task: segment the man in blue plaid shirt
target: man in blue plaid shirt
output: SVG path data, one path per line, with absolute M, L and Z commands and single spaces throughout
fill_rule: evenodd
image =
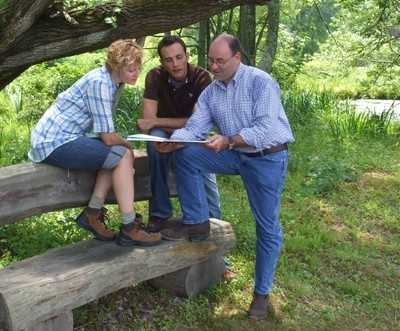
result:
M 182 129 L 175 130 L 170 139 L 195 140 L 207 139 L 207 134 L 215 125 L 220 133 L 208 138 L 208 143 L 197 146 L 190 145 L 185 147 L 176 143 L 155 143 L 155 148 L 160 152 L 174 152 L 174 163 L 181 206 L 183 214 L 182 222 L 176 229 L 165 229 L 160 232 L 165 240 L 186 240 L 199 241 L 206 240 L 210 233 L 209 212 L 201 173 L 206 172 L 229 175 L 240 175 L 244 183 L 252 212 L 256 222 L 256 245 L 255 279 L 253 299 L 247 314 L 251 319 L 261 319 L 265 317 L 275 270 L 282 244 L 282 234 L 279 218 L 280 200 L 286 175 L 288 160 L 288 144 L 294 141 L 290 126 L 280 100 L 280 89 L 277 83 L 268 73 L 241 63 L 241 50 L 238 38 L 224 33 L 214 39 L 209 48 L 208 64 L 216 79 L 203 91 L 198 100 L 196 110 Z

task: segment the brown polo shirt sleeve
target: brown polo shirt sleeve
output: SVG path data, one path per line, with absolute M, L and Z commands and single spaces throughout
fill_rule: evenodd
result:
M 154 68 L 147 73 L 145 80 L 145 88 L 143 97 L 147 99 L 158 101 L 158 95 L 159 91 L 161 88 L 161 72 L 158 68 Z

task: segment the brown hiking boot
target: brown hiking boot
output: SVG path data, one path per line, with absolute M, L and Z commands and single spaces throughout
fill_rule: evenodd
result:
M 116 240 L 118 245 L 125 246 L 137 245 L 146 246 L 153 246 L 161 243 L 161 237 L 160 233 L 151 233 L 146 230 L 142 223 L 142 216 L 136 213 L 135 223 L 129 228 L 125 230 L 122 226 Z
M 105 219 L 108 219 L 107 213 L 107 209 L 103 207 L 97 214 L 92 215 L 87 213 L 87 207 L 82 212 L 76 219 L 76 223 L 82 228 L 86 230 L 91 232 L 97 239 L 104 241 L 110 241 L 114 240 L 115 236 L 115 232 L 111 230 L 108 230 L 105 224 Z
M 181 223 L 178 227 L 171 229 L 165 229 L 161 231 L 161 235 L 163 239 L 174 241 L 187 240 L 198 242 L 203 241 L 207 239 L 210 233 L 210 223 L 211 222 L 207 221 L 202 223 L 190 225 Z
M 155 216 L 151 216 L 149 220 L 147 225 L 146 230 L 150 232 L 159 232 L 164 229 L 167 220 L 166 218 L 162 218 Z
M 253 299 L 250 305 L 250 307 L 247 313 L 248 317 L 255 320 L 259 320 L 265 318 L 267 314 L 267 308 L 269 299 L 269 295 L 267 294 L 264 295 L 258 294 L 254 292 L 253 295 Z

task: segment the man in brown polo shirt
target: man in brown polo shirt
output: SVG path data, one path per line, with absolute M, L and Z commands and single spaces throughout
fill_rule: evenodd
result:
M 175 130 L 183 127 L 193 112 L 195 105 L 200 94 L 212 81 L 210 73 L 202 68 L 189 64 L 189 54 L 182 39 L 176 36 L 166 36 L 158 43 L 158 51 L 161 65 L 148 72 L 145 82 L 145 89 L 142 104 L 142 119 L 137 120 L 137 127 L 141 132 L 148 131 L 150 135 L 169 138 Z M 152 143 L 147 142 L 147 149 L 153 199 L 151 204 L 148 231 L 159 232 L 164 228 L 166 220 L 173 215 L 173 207 L 170 197 L 168 182 L 168 176 L 172 153 L 159 153 L 153 148 Z M 210 217 L 220 219 L 221 215 L 218 189 L 215 174 L 205 173 L 202 176 L 206 191 Z

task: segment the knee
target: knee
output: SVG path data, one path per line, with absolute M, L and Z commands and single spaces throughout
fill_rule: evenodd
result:
M 190 147 L 192 146 L 189 146 L 182 148 L 175 151 L 174 152 L 173 154 L 175 159 L 182 160 L 189 157 Z
M 196 160 L 195 151 L 192 146 L 188 146 L 183 148 L 182 148 L 175 151 L 173 153 L 174 164 L 194 164 Z
M 125 164 L 131 166 L 133 169 L 134 159 L 133 151 L 128 149 L 125 152 L 125 153 L 121 159 L 120 164 Z

